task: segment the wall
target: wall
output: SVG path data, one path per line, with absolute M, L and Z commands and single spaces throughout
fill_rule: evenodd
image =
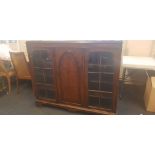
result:
M 150 40 L 127 40 L 129 41 L 124 41 L 123 44 L 123 55 L 138 56 L 152 56 L 153 54 L 153 48 L 155 52 L 155 45 L 154 41 Z
M 155 40 L 153 40 L 152 51 L 152 55 L 155 59 Z

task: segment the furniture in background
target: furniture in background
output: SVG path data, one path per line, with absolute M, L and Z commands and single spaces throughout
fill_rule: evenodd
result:
M 27 62 L 25 58 L 25 56 L 23 52 L 10 52 L 11 59 L 15 70 L 16 71 L 17 81 L 17 90 L 19 93 L 19 81 L 22 80 L 31 80 L 31 76 L 28 63 Z
M 124 84 L 128 77 L 129 77 L 133 76 L 129 74 L 126 72 L 130 69 L 132 70 L 132 74 L 134 74 L 138 71 L 136 70 L 143 70 L 145 72 L 149 71 L 147 70 L 155 71 L 155 59 L 151 57 L 145 57 L 129 56 L 123 56 L 122 63 L 123 71 L 122 76 L 121 89 L 120 94 L 120 98 L 122 98 L 124 90 Z M 139 80 L 134 83 L 139 83 L 140 79 Z
M 0 95 L 2 91 L 3 93 L 6 89 L 7 88 L 5 82 L 4 77 L 1 77 L 0 75 Z
M 8 93 L 10 96 L 11 92 L 11 78 L 16 76 L 16 74 L 14 70 L 11 66 L 11 62 L 9 61 L 4 60 L 0 60 L 0 76 L 6 78 L 7 79 L 8 87 Z
M 27 41 L 27 48 L 29 56 L 32 73 L 32 79 L 35 90 L 36 102 L 38 104 L 48 104 L 54 106 L 71 110 L 91 113 L 100 114 L 114 114 L 116 111 L 117 99 L 119 80 L 120 64 L 121 60 L 122 42 L 120 41 Z
M 147 79 L 145 91 L 144 95 L 144 99 L 146 110 L 150 112 L 155 112 L 155 77 L 151 77 L 148 73 L 148 78 Z
M 153 70 L 155 70 L 155 59 L 151 57 L 145 57 L 129 56 L 123 56 L 123 66 L 124 68 L 137 69 Z

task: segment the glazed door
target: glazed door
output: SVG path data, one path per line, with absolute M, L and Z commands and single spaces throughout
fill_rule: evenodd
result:
M 32 68 L 33 82 L 34 84 L 36 97 L 39 99 L 49 100 L 56 101 L 56 95 L 55 74 L 54 67 L 53 50 L 50 50 L 46 48 L 36 48 L 35 50 L 34 48 L 30 54 L 30 59 Z
M 108 52 L 100 50 L 92 49 L 91 49 L 87 56 L 87 68 L 86 68 L 88 71 L 87 75 L 88 77 L 88 106 L 101 109 L 103 108 L 108 110 L 113 109 L 113 94 L 115 90 L 114 80 L 115 78 L 115 68 L 114 57 L 113 52 Z
M 81 49 L 69 48 L 57 48 L 55 53 L 56 57 L 56 64 L 57 74 L 58 80 L 57 80 L 59 99 L 58 99 L 60 103 L 72 104 L 77 105 L 82 105 L 83 99 L 82 95 L 83 93 L 83 88 L 82 90 L 83 84 L 83 79 L 82 81 L 83 71 L 83 56 L 82 51 Z

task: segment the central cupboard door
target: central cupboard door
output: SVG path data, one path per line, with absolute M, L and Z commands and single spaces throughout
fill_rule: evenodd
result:
M 83 53 L 82 49 L 74 48 L 66 48 L 62 47 L 64 48 L 56 48 L 56 53 L 55 51 L 56 59 L 57 76 L 58 96 L 58 101 L 62 103 L 77 105 L 82 105 L 83 101 L 83 67 Z

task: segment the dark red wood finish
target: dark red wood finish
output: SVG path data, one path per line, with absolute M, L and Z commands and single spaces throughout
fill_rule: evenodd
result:
M 71 110 L 91 113 L 100 114 L 111 114 L 116 112 L 117 99 L 119 78 L 119 74 L 121 58 L 122 45 L 122 41 L 27 41 L 27 47 L 28 53 L 30 60 L 30 64 L 33 77 L 33 84 L 35 88 L 35 94 L 37 99 L 37 103 L 44 104 L 50 104 L 50 105 Z M 112 73 L 113 77 L 110 85 L 112 85 L 112 91 L 93 90 L 89 90 L 89 80 L 90 76 L 88 66 L 92 65 L 105 68 L 107 65 L 97 64 L 89 64 L 91 52 L 95 55 L 99 55 L 99 59 L 104 62 L 105 61 L 100 59 L 106 59 L 105 53 L 107 54 L 110 53 L 112 64 L 114 69 Z M 39 60 L 40 68 L 42 71 L 42 75 L 38 75 L 41 76 L 36 78 L 37 74 L 35 74 L 37 68 L 34 65 L 35 59 Z M 94 99 L 99 100 L 99 103 L 95 105 L 91 105 L 90 102 L 91 102 L 89 97 L 93 97 Z M 108 99 L 111 103 L 111 108 L 104 107 L 104 103 Z M 94 76 L 99 74 L 100 77 L 110 73 L 103 71 L 105 73 L 98 73 L 94 72 Z M 43 81 L 39 83 L 41 87 L 38 86 L 38 81 L 35 80 L 39 78 L 43 78 Z M 103 88 L 104 86 L 104 82 L 106 86 L 106 82 L 100 79 L 100 83 Z M 49 91 L 45 90 L 49 88 Z M 33 53 L 37 53 L 34 55 Z M 45 73 L 48 72 L 48 74 Z

